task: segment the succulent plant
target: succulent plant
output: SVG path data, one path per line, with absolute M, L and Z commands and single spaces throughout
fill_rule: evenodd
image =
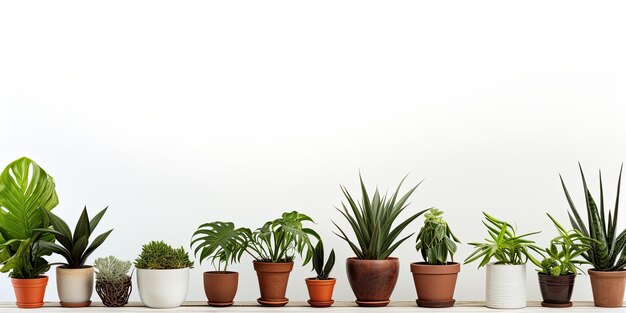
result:
M 135 260 L 134 267 L 140 269 L 175 269 L 192 267 L 193 263 L 190 259 L 188 254 L 182 246 L 177 249 L 172 248 L 171 246 L 162 241 L 152 241 L 142 246 L 142 251 L 138 258 Z
M 119 259 L 114 256 L 107 256 L 109 257 L 98 258 L 94 260 L 94 266 L 96 270 L 96 280 L 105 282 L 109 282 L 113 283 L 123 281 L 130 277 L 129 273 L 131 266 L 131 261 L 123 261 Z

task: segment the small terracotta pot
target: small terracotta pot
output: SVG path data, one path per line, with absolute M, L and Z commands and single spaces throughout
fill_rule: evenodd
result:
M 418 299 L 416 301 L 418 306 L 423 307 L 440 308 L 453 306 L 455 302 L 453 297 L 458 274 L 460 271 L 460 263 L 449 263 L 446 265 L 430 265 L 424 262 L 411 263 L 411 271 L 413 274 L 414 283 Z
M 399 270 L 399 260 L 396 258 L 388 258 L 385 260 L 363 260 L 356 258 L 348 258 L 346 262 L 346 269 L 349 282 L 352 289 L 357 299 L 356 302 L 359 306 L 376 307 L 382 307 L 389 304 L 389 299 L 395 287 L 397 281 Z
M 544 301 L 540 304 L 545 307 L 571 307 L 572 305 L 571 299 L 576 275 L 572 274 L 560 276 L 554 276 L 541 273 L 538 273 L 538 277 L 540 285 L 540 290 Z
M 13 278 L 11 279 L 15 294 L 16 300 L 16 304 L 18 308 L 38 308 L 43 306 L 43 301 L 48 281 L 48 276 L 40 276 L 39 278 L 29 279 L 19 279 Z
M 258 300 L 257 298 L 258 303 L 264 306 L 283 306 L 287 304 L 289 300 L 285 296 L 290 273 L 293 268 L 293 262 L 276 263 L 266 262 L 260 262 L 254 261 L 253 263 L 258 279 L 261 296 Z
M 233 305 L 233 300 L 236 294 L 238 286 L 238 278 L 239 276 L 237 272 L 221 271 L 222 272 L 213 271 L 203 273 L 204 281 L 204 290 L 210 306 L 223 307 Z
M 600 307 L 622 307 L 624 303 L 624 297 L 626 281 L 626 270 L 618 271 L 606 272 L 589 269 L 588 272 L 591 282 L 594 301 L 594 305 Z
M 333 293 L 336 280 L 335 278 L 330 278 L 323 280 L 317 279 L 313 277 L 305 279 L 310 299 L 309 298 L 308 303 L 313 307 L 329 307 L 335 302 L 332 298 Z

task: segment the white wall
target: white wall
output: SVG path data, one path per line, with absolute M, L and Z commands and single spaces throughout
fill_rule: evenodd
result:
M 481 209 L 518 223 L 520 231 L 544 230 L 536 239 L 543 245 L 556 234 L 544 212 L 549 211 L 562 220 L 567 208 L 557 177 L 561 172 L 580 202 L 582 197 L 576 161 L 581 161 L 591 177 L 599 167 L 604 170 L 608 197 L 612 200 L 618 169 L 626 154 L 626 50 L 624 2 L 532 1 L 441 1 L 427 4 L 413 1 L 332 1 L 307 2 L 281 1 L 208 1 L 3 2 L 0 6 L 0 166 L 24 154 L 34 159 L 56 178 L 61 203 L 54 211 L 74 223 L 85 203 L 92 212 L 111 205 L 100 230 L 116 229 L 94 258 L 111 254 L 134 260 L 144 242 L 161 239 L 176 245 L 188 245 L 190 236 L 200 222 L 225 219 L 253 228 L 289 209 L 308 213 L 318 222 L 317 229 L 342 260 L 351 255 L 347 245 L 332 234 L 331 219 L 346 225 L 334 208 L 342 199 L 338 183 L 356 191 L 359 169 L 370 186 L 393 187 L 410 171 L 409 184 L 426 178 L 412 200 L 410 211 L 436 206 L 444 210 L 449 223 L 464 242 L 481 240 L 485 235 L 481 222 Z M 455 297 L 460 300 L 483 299 L 484 271 L 473 264 L 463 267 Z M 419 259 L 410 241 L 396 251 L 403 269 L 393 300 L 415 299 L 408 263 Z M 249 257 L 233 268 L 242 273 L 237 300 L 255 300 L 259 294 Z M 305 277 L 310 274 L 308 266 L 293 271 L 287 297 L 306 300 Z M 334 299 L 354 299 L 345 278 L 343 261 L 339 261 L 334 272 L 339 280 Z M 210 266 L 195 267 L 188 300 L 203 300 L 200 273 Z M 591 300 L 588 277 L 579 276 L 574 299 Z M 533 267 L 528 268 L 529 299 L 540 299 Z M 9 278 L 0 278 L 0 301 L 13 301 Z M 45 298 L 57 300 L 53 278 Z M 472 250 L 464 244 L 456 256 L 460 260 Z M 620 218 L 621 227 L 626 227 L 625 212 Z

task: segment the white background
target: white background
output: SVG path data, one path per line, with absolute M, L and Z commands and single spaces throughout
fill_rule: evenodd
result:
M 24 155 L 33 158 L 56 179 L 60 203 L 54 212 L 74 224 L 84 204 L 93 212 L 111 206 L 99 229 L 116 228 L 94 257 L 111 255 L 134 260 L 142 244 L 154 239 L 188 247 L 190 236 L 201 221 L 228 220 L 253 228 L 289 209 L 311 214 L 328 247 L 334 247 L 339 260 L 333 273 L 338 279 L 335 300 L 354 300 L 346 279 L 343 260 L 352 253 L 333 233 L 331 219 L 346 225 L 333 207 L 341 203 L 340 183 L 357 193 L 359 169 L 370 187 L 392 188 L 410 171 L 409 185 L 426 179 L 411 201 L 410 211 L 436 206 L 445 211 L 447 220 L 463 242 L 479 241 L 486 235 L 480 220 L 482 210 L 517 223 L 521 232 L 544 230 L 536 239 L 542 246 L 556 234 L 544 212 L 550 211 L 566 225 L 566 203 L 557 176 L 563 174 L 579 205 L 583 207 L 577 160 L 583 164 L 597 193 L 596 170 L 604 169 L 606 195 L 612 206 L 619 166 L 625 158 L 626 118 L 626 3 L 563 1 L 438 1 L 431 4 L 413 1 L 122 1 L 13 1 L 0 4 L 0 166 Z M 419 260 L 411 239 L 394 253 L 401 261 L 401 275 L 392 299 L 409 300 L 416 298 L 408 263 Z M 458 300 L 484 299 L 484 271 L 472 264 L 462 267 L 456 294 Z M 231 268 L 242 273 L 237 300 L 257 299 L 258 287 L 249 257 Z M 304 278 L 311 275 L 309 266 L 293 271 L 287 295 L 290 299 L 307 300 Z M 212 269 L 206 264 L 193 269 L 188 300 L 202 300 L 201 271 Z M 574 300 L 591 300 L 588 276 L 578 277 Z M 540 299 L 534 268 L 528 265 L 528 299 Z M 0 278 L 0 301 L 14 301 L 9 278 Z M 57 300 L 53 270 L 45 298 Z M 457 259 L 464 259 L 472 250 L 466 244 L 458 250 Z M 626 211 L 620 217 L 621 228 L 626 227 Z M 422 218 L 406 232 L 418 231 Z

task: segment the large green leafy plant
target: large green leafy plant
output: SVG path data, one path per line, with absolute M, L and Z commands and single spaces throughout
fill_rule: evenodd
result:
M 106 239 L 113 230 L 109 230 L 97 236 L 89 246 L 89 239 L 108 208 L 104 209 L 98 213 L 90 220 L 86 207 L 85 206 L 76 225 L 73 234 L 66 222 L 56 215 L 48 211 L 43 211 L 47 214 L 53 229 L 35 229 L 40 232 L 53 235 L 58 243 L 58 244 L 46 241 L 40 241 L 39 245 L 44 248 L 59 254 L 65 258 L 66 262 L 65 267 L 75 269 L 84 267 L 87 259 Z
M 600 201 L 600 207 L 599 209 L 588 188 L 582 168 L 579 164 L 583 185 L 587 215 L 587 225 L 582 219 L 573 202 L 562 178 L 560 176 L 561 183 L 571 210 L 568 213 L 572 227 L 580 232 L 585 236 L 593 239 L 590 249 L 581 254 L 593 267 L 596 271 L 618 271 L 626 268 L 626 229 L 618 232 L 617 227 L 619 208 L 619 201 L 623 164 L 620 170 L 617 187 L 617 192 L 614 210 L 608 210 L 608 220 L 605 211 L 605 206 L 601 172 L 599 173 Z
M 345 232 L 333 221 L 340 233 L 336 235 L 347 242 L 356 255 L 357 259 L 378 260 L 387 259 L 399 245 L 414 234 L 396 240 L 402 231 L 414 220 L 428 210 L 421 211 L 412 215 L 393 228 L 393 224 L 398 217 L 408 206 L 407 201 L 410 196 L 419 185 L 414 186 L 405 194 L 399 198 L 399 191 L 404 181 L 404 178 L 390 198 L 386 195 L 381 196 L 377 188 L 371 200 L 361 177 L 359 176 L 362 196 L 361 202 L 354 199 L 344 185 L 340 187 L 346 198 L 350 211 L 342 201 L 342 209 L 336 208 L 348 221 L 357 239 L 356 243 L 349 239 Z
M 425 219 L 424 224 L 417 236 L 416 241 L 416 249 L 421 252 L 422 256 L 427 263 L 431 265 L 443 265 L 447 264 L 448 254 L 452 262 L 454 262 L 453 256 L 457 249 L 456 243 L 461 243 L 451 231 L 449 226 L 446 221 L 442 219 L 443 212 L 435 208 L 431 208 L 425 215 Z
M 26 157 L 22 157 L 8 165 L 0 175 L 0 261 L 3 265 L 0 271 L 5 273 L 9 271 L 9 276 L 15 278 L 37 278 L 49 269 L 49 263 L 42 257 L 52 252 L 40 247 L 38 243 L 42 239 L 49 241 L 53 240 L 53 236 L 45 236 L 33 230 L 48 227 L 49 223 L 47 217 L 43 211 L 51 211 L 58 203 L 58 199 L 53 178 L 34 162 Z
M 484 243 L 469 243 L 475 247 L 475 251 L 466 258 L 465 263 L 466 264 L 482 258 L 479 267 L 487 265 L 492 259 L 496 260 L 495 264 L 501 264 L 514 265 L 525 264 L 529 259 L 535 264 L 539 262 L 530 254 L 531 250 L 536 252 L 542 255 L 541 249 L 535 245 L 532 241 L 525 238 L 540 232 L 534 232 L 521 235 L 516 235 L 516 230 L 510 223 L 495 218 L 487 213 L 483 212 L 486 221 L 482 222 L 487 229 L 489 236 Z
M 246 250 L 256 261 L 277 263 L 280 262 L 292 262 L 295 258 L 296 254 L 301 255 L 305 254 L 303 265 L 306 265 L 311 259 L 313 251 L 309 236 L 319 239 L 319 235 L 312 229 L 303 226 L 304 222 L 314 222 L 311 218 L 296 211 L 282 213 L 281 218 L 266 222 L 263 226 L 255 230 L 251 235 L 249 239 L 249 244 Z
M 236 228 L 234 224 L 230 222 L 224 222 L 216 221 L 200 225 L 192 237 L 191 247 L 196 246 L 194 252 L 195 256 L 199 259 L 200 265 L 204 259 L 210 259 L 212 264 L 218 272 L 226 272 L 229 264 L 239 262 L 248 245 L 248 241 L 252 234 L 250 230 L 246 228 Z

